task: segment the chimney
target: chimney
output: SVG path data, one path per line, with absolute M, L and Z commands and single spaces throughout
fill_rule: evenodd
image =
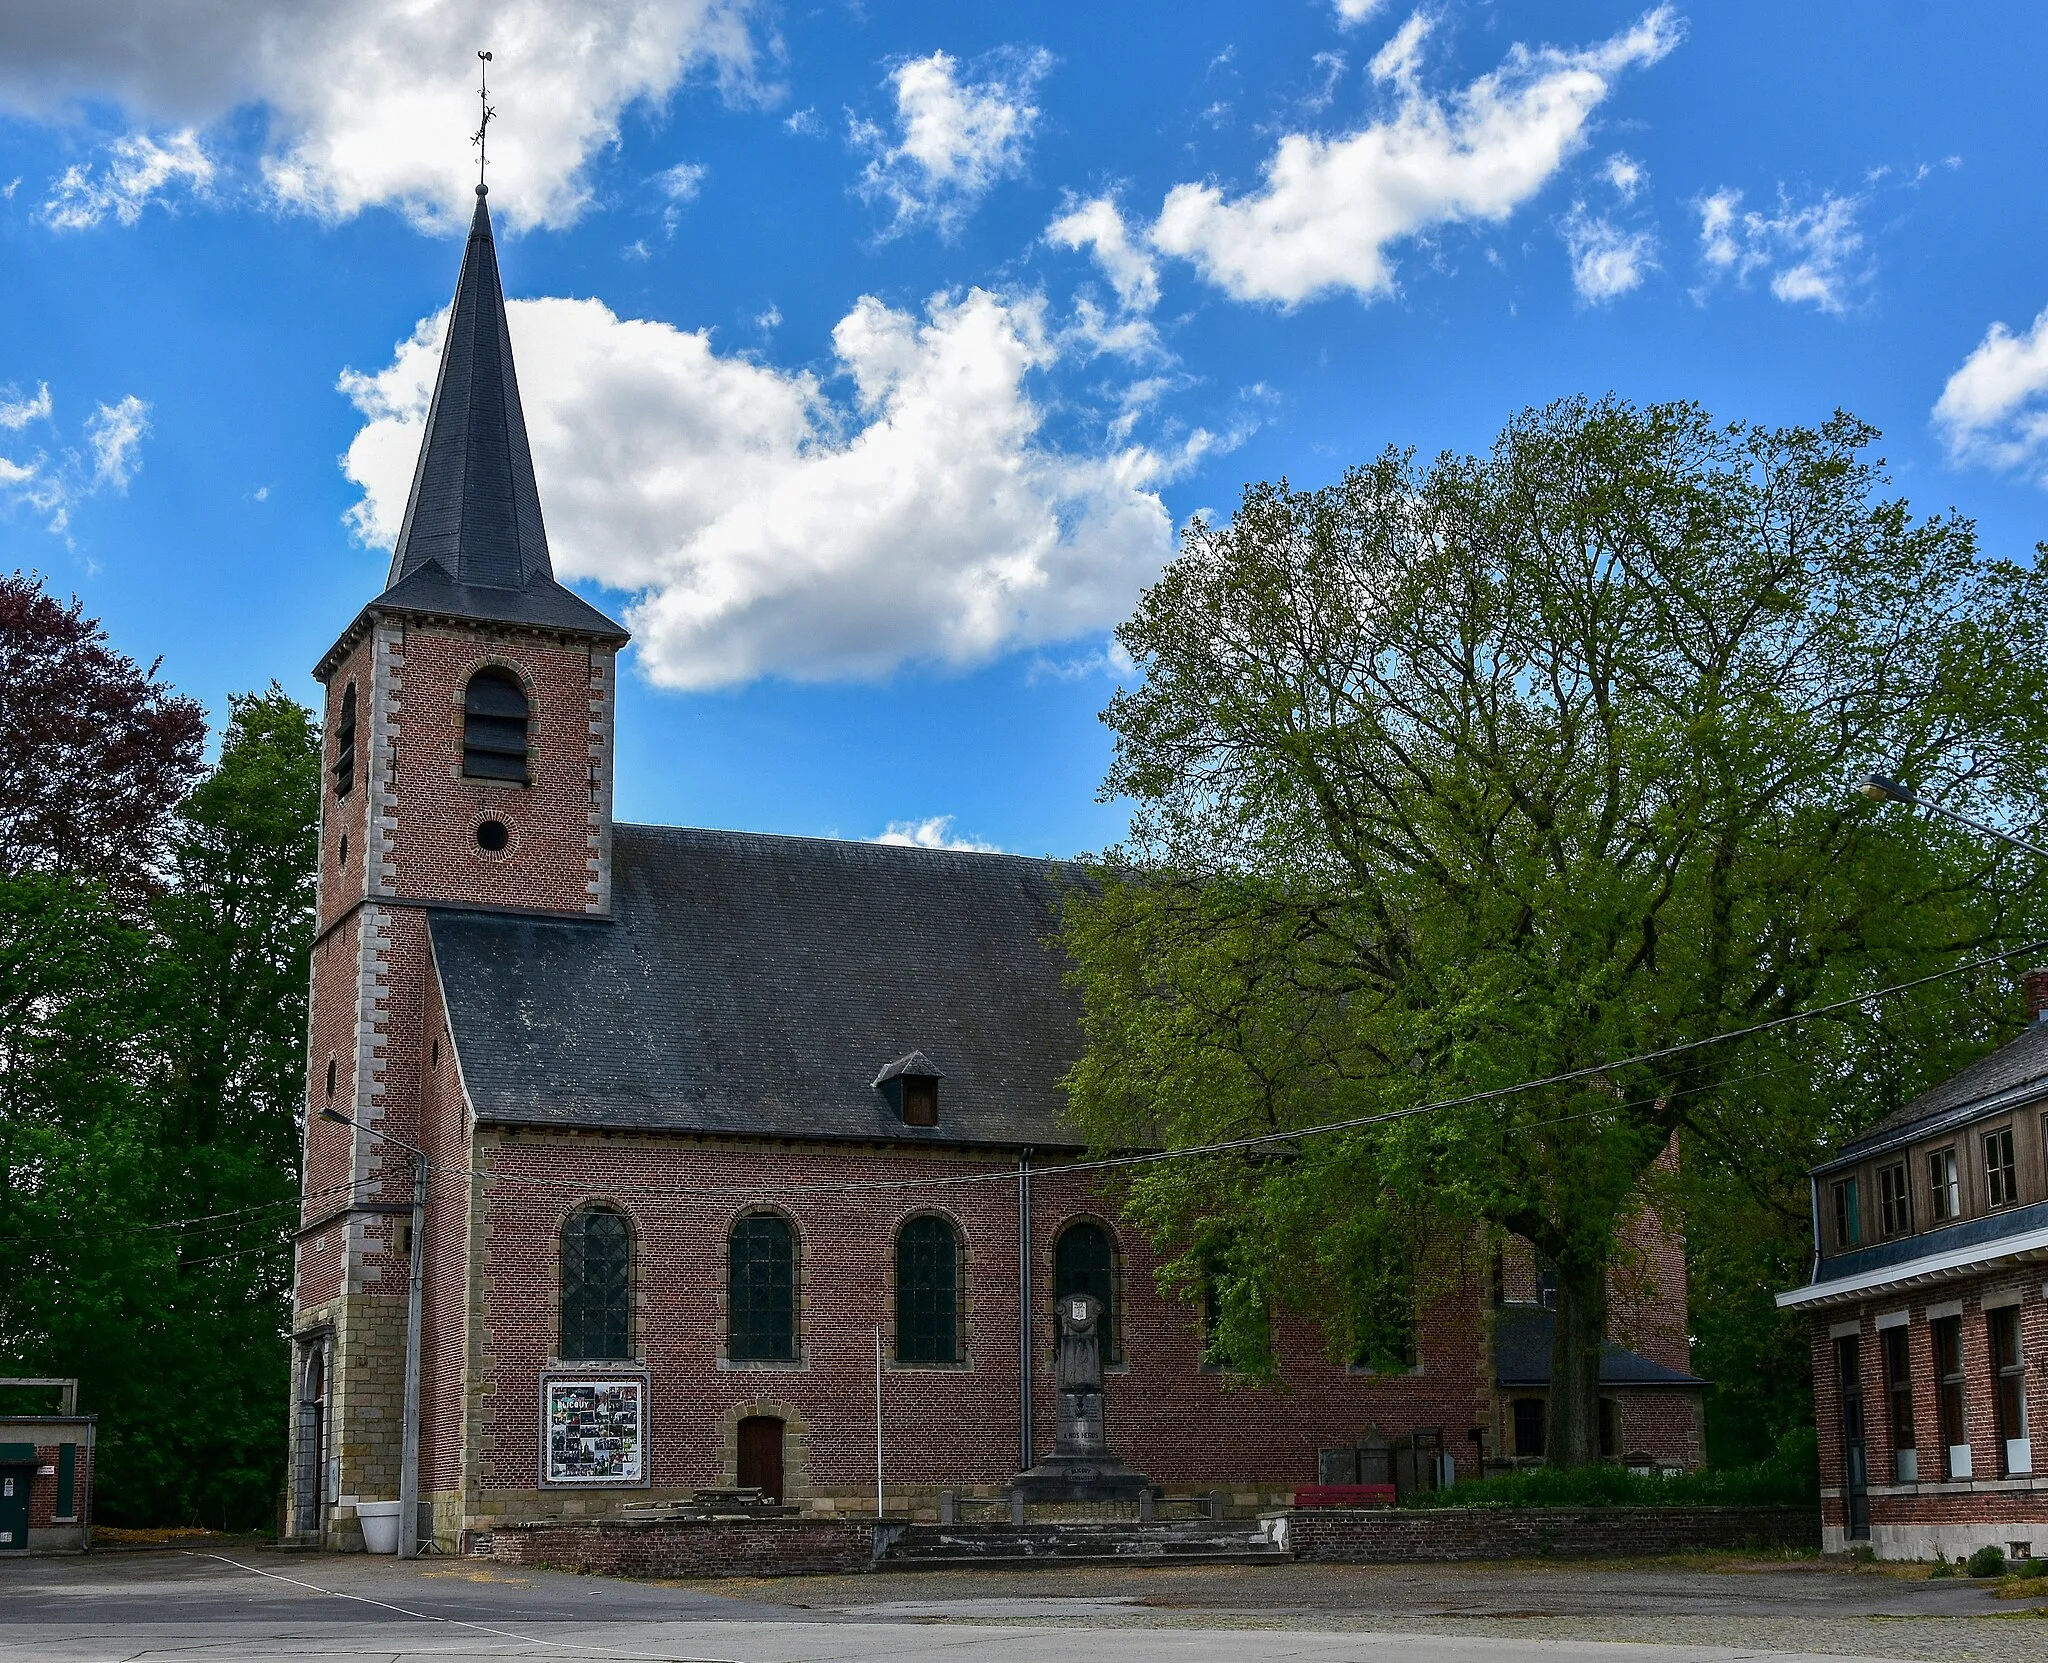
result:
M 2030 1026 L 2048 1019 L 2048 969 L 2037 968 L 2024 972 L 2022 979 Z

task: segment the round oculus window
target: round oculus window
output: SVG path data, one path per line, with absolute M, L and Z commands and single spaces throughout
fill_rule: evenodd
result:
M 501 852 L 508 847 L 510 839 L 509 830 L 503 822 L 495 819 L 486 819 L 477 826 L 475 836 L 478 847 L 489 854 Z

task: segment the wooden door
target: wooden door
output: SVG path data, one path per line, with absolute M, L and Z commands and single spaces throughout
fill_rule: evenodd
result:
M 748 1416 L 738 1424 L 737 1483 L 742 1488 L 758 1488 L 766 1500 L 780 1503 L 783 1498 L 784 1422 L 781 1418 L 766 1416 Z

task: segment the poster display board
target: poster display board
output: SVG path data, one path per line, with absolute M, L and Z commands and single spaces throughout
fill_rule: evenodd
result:
M 563 1377 L 542 1380 L 541 1429 L 544 1485 L 644 1486 L 648 1481 L 645 1450 L 647 1383 L 643 1377 Z

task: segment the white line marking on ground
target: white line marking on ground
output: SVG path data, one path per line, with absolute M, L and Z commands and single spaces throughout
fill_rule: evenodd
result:
M 629 1651 L 616 1647 L 599 1647 L 535 1637 L 454 1618 L 421 1612 L 366 1596 L 335 1590 L 238 1562 L 221 1555 L 193 1553 L 197 1557 L 210 1558 L 243 1571 L 330 1597 L 366 1604 L 423 1621 L 441 1623 L 526 1644 L 599 1656 L 643 1659 L 647 1663 L 745 1663 L 741 1659 L 704 1657 L 685 1654 L 655 1654 Z

